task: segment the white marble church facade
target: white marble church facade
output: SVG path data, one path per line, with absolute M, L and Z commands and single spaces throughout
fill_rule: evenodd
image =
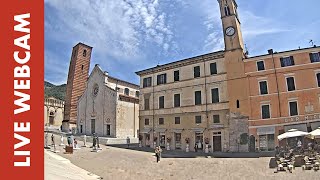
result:
M 107 72 L 102 71 L 99 65 L 95 65 L 88 79 L 86 88 L 82 96 L 79 98 L 77 110 L 77 129 L 79 134 L 91 135 L 94 133 L 101 137 L 120 138 L 137 138 L 137 132 L 139 128 L 139 86 L 113 77 L 109 76 Z

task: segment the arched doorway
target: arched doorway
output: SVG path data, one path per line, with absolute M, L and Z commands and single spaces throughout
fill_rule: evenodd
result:
M 50 112 L 49 117 L 49 124 L 52 125 L 54 124 L 54 112 Z
M 249 139 L 249 152 L 255 152 L 255 136 L 253 135 L 251 135 Z

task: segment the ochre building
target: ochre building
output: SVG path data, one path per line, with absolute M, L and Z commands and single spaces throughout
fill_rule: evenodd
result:
M 270 50 L 268 54 L 249 58 L 245 50 L 241 32 L 240 21 L 237 10 L 238 6 L 235 0 L 217 0 L 220 7 L 225 46 L 224 50 L 177 61 L 136 72 L 140 77 L 140 113 L 139 132 L 142 145 L 152 147 L 160 145 L 165 148 L 168 144 L 171 149 L 189 150 L 194 151 L 196 145 L 200 151 L 209 146 L 209 152 L 265 151 L 273 151 L 275 146 L 279 145 L 276 136 L 292 128 L 299 129 L 308 132 L 319 126 L 320 98 L 319 88 L 320 84 L 319 63 L 319 47 L 315 47 L 276 53 Z

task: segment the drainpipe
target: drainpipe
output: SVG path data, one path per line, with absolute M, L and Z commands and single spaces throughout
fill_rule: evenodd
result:
M 281 118 L 282 116 L 281 109 L 280 94 L 278 84 L 277 72 L 276 70 L 274 58 L 274 54 L 272 49 L 269 50 L 269 54 L 270 54 L 272 55 L 272 59 L 273 63 L 274 73 L 276 80 L 277 93 L 278 97 L 278 102 L 279 114 Z
M 155 80 L 154 75 L 154 67 L 152 70 L 152 78 L 151 82 L 152 86 L 152 94 L 153 102 L 152 106 L 153 116 L 153 134 L 152 138 L 153 136 L 152 141 L 153 144 L 151 145 L 154 145 L 154 141 L 155 129 L 154 130 L 155 126 L 155 121 L 154 117 L 155 119 L 154 108 L 154 84 L 153 84 Z M 150 107 L 150 102 L 149 105 Z
M 209 133 L 209 125 L 208 114 L 208 110 L 207 95 L 207 87 L 206 74 L 206 70 L 205 59 L 202 57 L 204 65 L 204 70 L 205 84 L 204 82 L 205 86 L 205 100 L 206 114 L 207 127 L 208 135 Z M 202 141 L 204 141 L 203 139 Z
M 135 137 L 135 130 L 136 132 L 135 127 L 135 120 L 136 122 L 135 117 L 135 100 L 133 98 L 134 104 L 134 116 L 133 121 L 134 125 L 133 132 L 133 137 Z

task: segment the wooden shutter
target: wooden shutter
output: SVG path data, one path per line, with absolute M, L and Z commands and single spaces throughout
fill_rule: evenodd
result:
M 290 56 L 290 58 L 293 66 L 294 65 L 295 65 L 293 56 Z

